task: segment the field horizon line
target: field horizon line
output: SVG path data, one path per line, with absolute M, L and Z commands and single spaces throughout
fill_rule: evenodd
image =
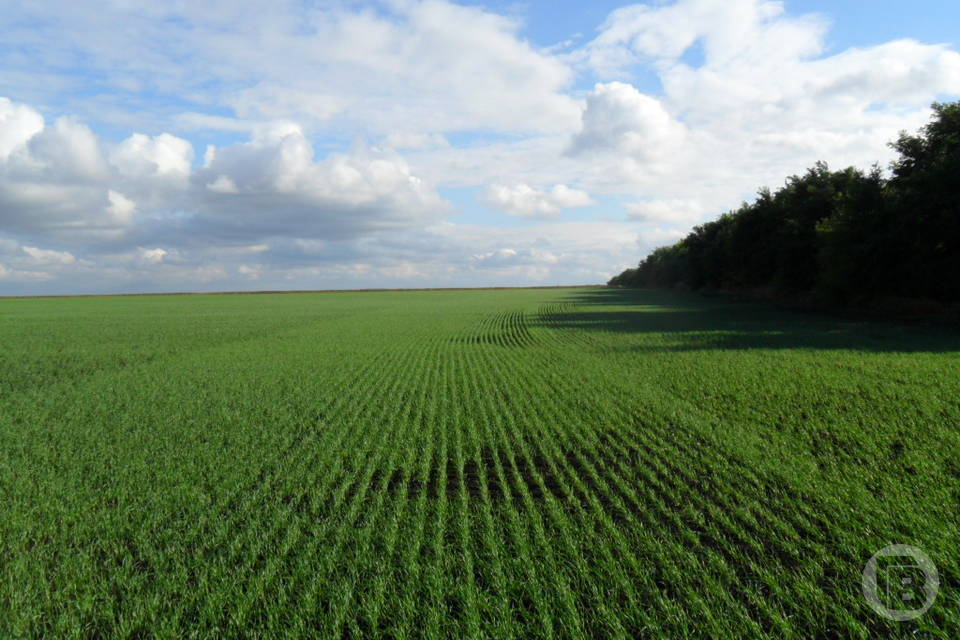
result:
M 211 291 L 130 292 L 126 293 L 95 293 L 73 294 L 0 295 L 0 300 L 15 299 L 78 298 L 101 297 L 181 296 L 222 295 L 300 294 L 307 293 L 352 293 L 377 292 L 469 291 L 474 290 L 536 290 L 585 288 L 610 288 L 605 283 L 595 284 L 561 285 L 499 286 L 473 287 L 431 287 L 377 288 L 327 289 L 298 289 Z

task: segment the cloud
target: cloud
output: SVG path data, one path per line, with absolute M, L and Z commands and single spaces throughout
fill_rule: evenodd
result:
M 187 141 L 167 133 L 161 134 L 152 138 L 138 132 L 125 140 L 110 154 L 110 163 L 124 176 L 131 177 L 168 179 L 179 186 L 185 186 L 190 175 L 194 154 L 193 146 Z
M 345 237 L 379 230 L 403 228 L 434 220 L 448 210 L 447 206 L 429 185 L 411 172 L 405 161 L 397 153 L 359 147 L 348 153 L 333 153 L 319 161 L 315 160 L 313 147 L 300 126 L 286 121 L 257 129 L 251 141 L 218 149 L 209 154 L 205 165 L 194 173 L 196 222 L 207 233 L 237 237 L 284 235 L 298 237 Z
M 193 169 L 194 147 L 186 140 L 164 133 L 152 137 L 135 133 L 114 146 L 103 144 L 88 126 L 65 116 L 49 127 L 34 109 L 7 101 L 0 103 L 5 156 L 0 157 L 0 220 L 3 230 L 53 238 L 64 243 L 105 242 L 137 244 L 154 234 L 176 243 L 222 241 L 237 242 L 249 237 L 353 237 L 379 230 L 400 229 L 436 221 L 449 208 L 429 184 L 412 173 L 403 158 L 393 151 L 358 146 L 348 153 L 331 153 L 319 160 L 301 125 L 283 121 L 257 126 L 249 141 L 207 150 L 204 166 Z
M 110 116 L 123 121 L 125 105 L 144 106 L 144 94 L 164 95 L 165 104 L 148 104 L 150 120 L 171 127 L 243 130 L 251 123 L 287 119 L 336 131 L 361 129 L 376 136 L 405 131 L 412 134 L 480 130 L 517 132 L 566 130 L 577 118 L 577 103 L 565 92 L 574 80 L 574 72 L 555 56 L 532 47 L 520 34 L 521 22 L 482 8 L 434 0 L 362 4 L 333 2 L 302 5 L 261 0 L 245 3 L 169 3 L 161 7 L 142 2 L 105 3 L 94 11 L 78 12 L 65 0 L 19 5 L 16 21 L 4 30 L 6 44 L 37 52 L 32 61 L 50 76 L 31 83 L 33 100 L 55 98 L 80 77 L 96 79 L 97 103 L 87 96 L 85 117 Z M 0 75 L 0 88 L 23 86 L 23 78 L 11 76 L 7 84 Z
M 595 203 L 586 192 L 559 184 L 546 191 L 535 189 L 524 183 L 509 184 L 493 184 L 488 186 L 484 198 L 486 203 L 511 215 L 533 218 L 556 218 L 563 208 L 590 206 Z
M 0 161 L 6 161 L 15 150 L 23 148 L 30 139 L 43 130 L 44 124 L 42 116 L 28 106 L 15 104 L 7 98 L 0 98 Z
M 162 263 L 168 254 L 168 252 L 162 248 L 146 249 L 140 248 L 139 251 L 141 260 L 146 263 L 153 264 L 158 264 Z
M 503 248 L 496 250 L 474 255 L 473 260 L 478 263 L 488 263 L 499 264 L 512 262 L 518 256 L 518 252 L 514 249 L 510 248 Z
M 0 156 L 0 223 L 6 231 L 39 232 L 56 230 L 73 233 L 89 230 L 113 229 L 130 221 L 116 207 L 121 205 L 115 196 L 110 196 L 105 186 L 110 170 L 96 137 L 88 127 L 68 117 L 58 118 L 52 126 L 46 126 L 43 117 L 29 106 L 15 104 L 7 100 L 0 104 L 5 116 L 0 124 L 6 152 Z
M 736 126 L 758 119 L 775 125 L 791 124 L 784 116 L 825 103 L 827 113 L 817 120 L 826 125 L 831 110 L 839 108 L 858 114 L 871 105 L 893 104 L 925 107 L 938 92 L 960 93 L 960 54 L 943 45 L 925 45 L 912 40 L 900 40 L 870 47 L 854 48 L 823 58 L 828 22 L 819 15 L 787 16 L 784 3 L 755 0 L 683 0 L 660 6 L 634 5 L 613 12 L 601 29 L 600 35 L 579 52 L 580 61 L 598 71 L 617 69 L 618 75 L 629 75 L 628 67 L 642 62 L 653 66 L 663 82 L 665 103 L 689 121 L 699 124 L 711 117 L 736 116 Z M 683 61 L 683 55 L 698 43 L 703 49 L 704 63 L 695 69 Z
M 621 222 L 542 222 L 527 228 L 493 230 L 474 226 L 446 225 L 432 231 L 449 239 L 445 242 L 454 250 L 460 248 L 471 260 L 460 269 L 461 278 L 492 284 L 521 280 L 531 282 L 580 284 L 601 283 L 628 266 L 635 265 L 642 253 L 663 243 L 675 241 L 681 237 L 679 232 L 653 226 L 640 230 L 633 224 Z M 457 264 L 452 254 L 441 258 Z
M 216 193 L 223 194 L 239 194 L 239 189 L 238 188 L 231 178 L 226 175 L 220 174 L 214 181 L 207 184 L 207 189 Z
M 242 264 L 238 266 L 237 271 L 240 275 L 253 279 L 258 279 L 262 274 L 263 268 L 259 265 L 252 265 Z
M 136 203 L 122 194 L 112 190 L 108 190 L 107 195 L 109 204 L 106 210 L 109 215 L 120 225 L 125 225 L 130 223 L 137 207 Z
M 587 97 L 580 130 L 573 138 L 568 152 L 574 156 L 595 151 L 613 151 L 630 155 L 649 162 L 659 162 L 664 154 L 678 153 L 685 141 L 685 127 L 670 115 L 659 100 L 643 94 L 631 85 L 620 82 L 597 84 L 594 89 Z
M 101 180 L 107 175 L 108 167 L 97 139 L 89 127 L 69 117 L 60 117 L 50 126 L 44 126 L 26 140 L 24 144 L 8 156 L 6 164 L 15 175 L 60 181 L 91 182 Z
M 398 151 L 408 149 L 415 150 L 450 147 L 450 143 L 443 135 L 435 133 L 392 133 L 385 138 L 384 142 L 384 146 Z
M 479 254 L 473 256 L 473 263 L 468 267 L 472 271 L 485 274 L 489 277 L 518 277 L 535 282 L 542 282 L 548 280 L 555 272 L 555 267 L 562 261 L 559 256 L 549 251 L 534 247 L 530 247 L 519 250 L 508 248 L 504 248 Z
M 728 62 L 740 57 L 767 65 L 818 54 L 823 51 L 822 38 L 829 26 L 821 16 L 809 15 L 797 18 L 786 15 L 784 3 L 761 0 L 680 0 L 676 2 L 653 5 L 637 4 L 623 7 L 612 12 L 600 29 L 600 35 L 575 55 L 603 76 L 623 75 L 627 68 L 642 62 L 653 63 L 664 69 L 668 61 L 676 61 L 699 41 L 709 61 Z M 772 59 L 756 54 L 760 53 L 772 53 Z
M 0 236 L 0 280 L 7 284 L 23 283 L 29 286 L 35 286 L 39 283 L 52 281 L 60 274 L 74 270 L 82 263 L 70 252 L 38 247 L 22 245 L 15 241 Z
M 71 253 L 59 251 L 42 249 L 34 247 L 24 246 L 21 249 L 37 264 L 62 264 L 66 265 L 75 263 L 76 259 Z
M 194 149 L 187 141 L 165 133 L 152 138 L 135 133 L 106 153 L 104 145 L 88 126 L 71 117 L 60 117 L 49 126 L 40 114 L 28 105 L 16 104 L 7 99 L 0 99 L 0 219 L 6 230 L 37 234 L 58 234 L 75 237 L 122 233 L 133 224 L 140 200 L 171 207 L 176 201 L 170 190 L 182 190 L 188 185 Z
M 837 166 L 866 166 L 891 159 L 892 151 L 885 145 L 901 130 L 918 128 L 929 115 L 929 103 L 941 96 L 960 94 L 960 54 L 945 46 L 902 40 L 825 55 L 828 23 L 821 15 L 789 16 L 783 3 L 754 0 L 680 0 L 669 4 L 635 5 L 612 12 L 594 40 L 570 55 L 573 63 L 619 80 L 598 84 L 586 99 L 580 129 L 572 138 L 566 153 L 592 161 L 595 171 L 584 175 L 580 182 L 593 192 L 616 191 L 635 194 L 645 201 L 676 202 L 689 199 L 708 204 L 700 215 L 716 214 L 739 203 L 761 185 L 774 186 L 820 159 Z M 637 69 L 651 70 L 661 79 L 662 94 L 644 94 L 628 81 Z M 703 52 L 703 63 L 693 67 L 685 56 L 696 46 Z M 643 203 L 633 212 L 652 216 Z M 683 216 L 674 219 L 688 224 L 697 220 Z
M 388 134 L 401 130 L 424 132 L 488 129 L 498 131 L 541 131 L 567 127 L 576 115 L 576 103 L 562 92 L 574 79 L 570 69 L 553 57 L 536 51 L 516 35 L 519 23 L 483 9 L 432 0 L 421 2 L 398 2 L 382 13 L 339 9 L 321 10 L 315 14 L 308 38 L 291 31 L 285 32 L 280 40 L 252 36 L 264 44 L 248 68 L 253 75 L 269 78 L 241 92 L 234 109 L 242 116 L 274 118 L 295 113 L 323 123 L 334 121 L 361 122 L 366 129 Z M 231 53 L 240 57 L 250 42 L 237 40 Z M 278 75 L 278 63 L 287 68 Z
M 625 207 L 628 212 L 628 219 L 646 222 L 688 224 L 698 221 L 705 214 L 705 209 L 700 202 L 694 200 L 672 199 L 670 200 L 656 200 L 628 203 Z
M 44 271 L 24 270 L 18 270 L 10 267 L 0 262 L 0 281 L 9 282 L 18 282 L 35 283 L 39 281 L 46 281 L 52 279 L 52 275 Z

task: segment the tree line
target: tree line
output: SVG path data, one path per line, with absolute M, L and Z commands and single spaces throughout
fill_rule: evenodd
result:
M 764 187 L 755 201 L 697 227 L 676 244 L 655 250 L 635 267 L 612 278 L 608 285 L 632 287 L 688 287 L 694 289 L 755 290 L 790 296 L 810 294 L 833 303 L 857 305 L 892 299 L 920 299 L 941 302 L 960 302 L 960 102 L 933 105 L 933 119 L 914 136 L 903 132 L 891 145 L 899 154 L 886 177 L 877 165 L 867 172 L 853 167 L 834 172 L 822 161 L 799 176 L 791 176 L 776 193 Z

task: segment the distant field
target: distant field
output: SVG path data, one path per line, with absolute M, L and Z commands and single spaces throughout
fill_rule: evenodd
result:
M 678 293 L 581 289 L 386 292 L 0 300 L 0 637 L 339 638 L 935 637 L 957 638 L 960 623 L 960 334 L 937 329 L 839 320 Z M 861 571 L 874 552 L 893 542 L 920 546 L 940 569 L 940 595 L 931 609 L 914 622 L 889 622 L 870 609 L 861 592 Z

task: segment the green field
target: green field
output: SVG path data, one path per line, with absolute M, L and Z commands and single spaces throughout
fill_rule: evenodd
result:
M 679 293 L 598 289 L 547 289 L 125 297 L 0 300 L 0 637 L 334 638 L 958 637 L 960 619 L 960 334 L 941 329 L 828 318 Z M 870 609 L 861 592 L 861 571 L 872 554 L 890 543 L 916 544 L 932 558 L 940 572 L 940 595 L 929 612 L 912 622 L 889 622 Z

